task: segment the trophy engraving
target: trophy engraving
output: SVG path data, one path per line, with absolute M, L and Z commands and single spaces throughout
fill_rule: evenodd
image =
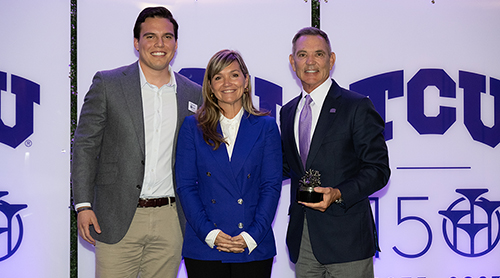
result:
M 314 187 L 321 186 L 320 175 L 319 171 L 315 170 L 309 169 L 303 177 L 299 181 L 299 186 L 297 194 L 297 200 L 302 202 L 317 203 L 323 201 L 323 194 L 314 191 Z

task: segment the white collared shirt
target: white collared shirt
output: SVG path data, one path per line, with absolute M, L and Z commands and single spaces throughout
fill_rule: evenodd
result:
M 311 105 L 310 103 L 312 113 L 311 132 L 310 131 L 311 141 L 317 124 L 324 101 L 333 82 L 329 77 L 328 79 L 315 89 L 309 94 L 312 99 Z M 300 114 L 305 103 L 305 95 L 307 94 L 302 88 L 302 96 L 297 107 L 294 123 L 294 133 L 296 144 L 297 150 L 300 150 L 299 143 L 299 124 Z
M 236 116 L 231 119 L 226 118 L 221 112 L 221 115 L 219 121 L 222 131 L 224 138 L 227 142 L 226 146 L 230 162 L 231 160 L 232 154 L 234 147 L 234 146 L 238 132 L 241 120 L 244 111 L 243 107 L 242 107 Z
M 172 156 L 174 140 L 177 123 L 177 101 L 176 94 L 177 86 L 174 74 L 170 64 L 168 68 L 170 75 L 170 80 L 168 84 L 165 84 L 160 88 L 147 82 L 139 63 L 140 73 L 140 80 L 143 108 L 144 126 L 146 155 L 145 156 L 145 173 L 140 198 L 159 198 L 169 196 L 175 196 L 172 168 Z

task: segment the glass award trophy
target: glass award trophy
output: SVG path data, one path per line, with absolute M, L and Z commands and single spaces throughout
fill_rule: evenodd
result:
M 310 169 L 306 173 L 299 181 L 299 186 L 297 194 L 297 200 L 302 202 L 317 203 L 323 201 L 323 194 L 314 191 L 314 187 L 321 186 L 320 175 L 319 171 Z

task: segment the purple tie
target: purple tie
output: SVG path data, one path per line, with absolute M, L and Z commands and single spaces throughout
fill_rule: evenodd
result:
M 308 154 L 310 145 L 310 138 L 312 119 L 312 114 L 310 104 L 312 101 L 312 99 L 308 93 L 305 98 L 305 103 L 300 115 L 299 124 L 299 142 L 300 154 L 303 165 L 305 167 Z

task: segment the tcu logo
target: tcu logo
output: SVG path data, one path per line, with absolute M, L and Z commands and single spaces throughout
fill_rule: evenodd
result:
M 2 217 L 1 213 L 5 217 L 6 221 L 0 221 L 0 223 L 7 223 L 4 227 L 0 226 L 0 235 L 5 233 L 8 235 L 6 237 L 2 236 L 1 238 L 5 240 L 4 242 L 0 242 L 0 262 L 7 259 L 13 255 L 17 250 L 21 243 L 23 235 L 23 224 L 20 215 L 17 213 L 28 206 L 24 204 L 15 204 L 17 205 L 10 204 L 4 201 L 0 200 L 0 220 Z M 8 194 L 8 192 L 0 191 L 0 198 Z M 17 223 L 13 223 L 14 216 L 16 217 Z
M 462 194 L 464 197 L 459 198 L 450 205 L 447 210 L 438 211 L 444 217 L 442 227 L 445 240 L 449 247 L 458 254 L 468 257 L 478 257 L 486 254 L 493 250 L 500 240 L 500 214 L 499 209 L 500 205 L 500 201 L 492 201 L 480 196 L 488 191 L 488 189 L 457 189 L 456 192 Z M 468 244 L 464 244 L 462 241 L 464 232 L 469 238 Z M 450 220 L 451 225 L 447 224 Z
M 33 133 L 34 111 L 34 103 L 40 104 L 40 86 L 33 82 L 15 75 L 11 75 L 11 93 L 16 95 L 16 103 L 15 108 L 16 124 L 12 127 L 6 126 L 0 117 L 0 142 L 14 148 L 18 146 Z M 0 91 L 7 91 L 7 74 L 0 71 Z M 1 103 L 1 97 L 0 99 L 0 105 Z M 1 111 L 1 105 L 0 107 L 0 113 Z
M 421 69 L 407 82 L 407 120 L 419 134 L 433 134 L 442 135 L 457 121 L 457 107 L 440 106 L 438 116 L 427 116 L 424 112 L 424 90 L 430 86 L 438 88 L 440 97 L 451 99 L 457 98 L 457 84 L 443 69 Z M 494 148 L 500 143 L 500 80 L 493 78 L 489 79 L 490 95 L 494 97 L 494 126 L 486 126 L 481 119 L 481 95 L 486 93 L 486 76 L 464 71 L 459 71 L 459 78 L 458 87 L 463 90 L 464 99 L 463 104 L 464 124 L 473 139 Z M 351 84 L 350 89 L 369 96 L 378 112 L 385 120 L 386 102 L 404 96 L 404 81 L 403 70 L 373 76 Z M 385 137 L 386 141 L 393 139 L 393 122 L 386 122 Z

